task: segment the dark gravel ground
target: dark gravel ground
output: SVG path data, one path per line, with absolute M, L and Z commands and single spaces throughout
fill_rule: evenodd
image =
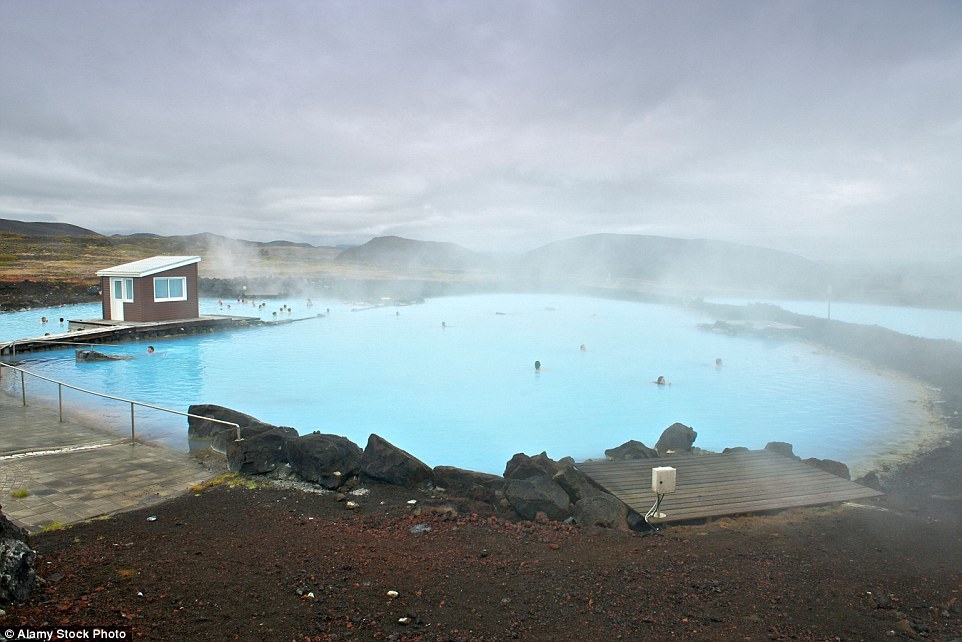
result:
M 514 522 L 457 501 L 433 499 L 424 492 L 367 484 L 370 494 L 355 499 L 362 506 L 352 511 L 333 497 L 286 488 L 218 484 L 157 506 L 34 536 L 43 583 L 27 603 L 10 607 L 0 626 L 125 625 L 141 640 L 668 640 L 856 640 L 913 639 L 952 640 L 962 636 L 962 536 L 959 499 L 934 499 L 920 507 L 883 498 L 864 504 L 797 510 L 766 516 L 742 517 L 642 534 L 575 527 L 559 523 Z

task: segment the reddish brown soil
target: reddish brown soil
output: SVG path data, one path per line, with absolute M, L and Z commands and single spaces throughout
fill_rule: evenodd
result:
M 456 517 L 429 509 L 440 502 L 422 492 L 372 484 L 354 512 L 333 497 L 280 488 L 229 488 L 222 484 L 152 507 L 33 537 L 40 573 L 46 580 L 26 604 L 10 607 L 0 625 L 129 625 L 137 638 L 159 640 L 717 640 L 803 639 L 810 640 L 957 639 L 962 633 L 962 534 L 958 499 L 928 498 L 917 511 L 899 494 L 860 506 L 836 506 L 733 519 L 642 534 L 580 528 L 558 523 L 511 522 L 491 514 L 471 514 L 465 503 Z M 417 498 L 420 515 L 407 501 Z

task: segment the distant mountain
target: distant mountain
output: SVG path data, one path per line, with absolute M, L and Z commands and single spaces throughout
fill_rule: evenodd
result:
M 557 279 L 563 277 L 597 280 L 634 279 L 661 285 L 681 285 L 714 288 L 788 291 L 797 293 L 808 292 L 823 294 L 825 281 L 822 268 L 814 262 L 794 254 L 770 249 L 712 240 L 691 240 L 653 236 L 609 234 L 596 234 L 552 243 L 528 252 L 518 258 L 513 271 L 538 279 Z
M 7 219 L 0 219 L 0 233 L 9 233 L 27 236 L 80 237 L 85 236 L 103 236 L 98 233 L 88 229 L 69 224 L 49 222 L 25 222 Z
M 363 245 L 343 250 L 335 260 L 389 269 L 400 274 L 407 270 L 488 270 L 492 277 L 522 286 L 591 285 L 638 286 L 647 288 L 677 287 L 706 293 L 724 291 L 778 292 L 784 294 L 823 295 L 827 282 L 822 268 L 814 262 L 794 254 L 770 249 L 710 240 L 692 240 L 640 235 L 596 234 L 552 243 L 517 256 L 497 258 L 472 251 L 452 243 L 426 242 L 392 236 L 375 238 Z
M 116 239 L 158 239 L 182 243 L 185 247 L 196 248 L 203 248 L 215 244 L 235 244 L 252 245 L 262 247 L 290 247 L 313 248 L 312 244 L 280 240 L 276 240 L 268 242 L 249 241 L 232 238 L 212 233 L 205 232 L 188 235 L 175 235 L 166 237 L 151 233 L 135 233 L 124 235 L 115 234 L 110 237 Z
M 0 219 L 0 231 L 35 237 L 95 237 L 101 243 L 141 243 L 145 252 L 206 255 L 211 263 L 217 258 L 240 256 L 254 247 L 261 252 L 284 252 L 286 248 L 317 250 L 319 259 L 365 266 L 402 276 L 434 270 L 450 272 L 470 271 L 517 287 L 604 286 L 649 289 L 676 288 L 689 294 L 727 292 L 777 293 L 783 296 L 824 296 L 828 281 L 824 266 L 788 252 L 719 241 L 616 234 L 596 234 L 555 242 L 519 255 L 504 257 L 474 252 L 454 243 L 413 240 L 396 236 L 377 237 L 361 245 L 337 249 L 287 241 L 251 242 L 209 233 L 164 237 L 148 233 L 105 236 L 91 230 L 63 223 L 28 222 Z
M 358 263 L 392 269 L 424 269 L 429 268 L 449 270 L 463 270 L 482 269 L 491 266 L 492 260 L 486 255 L 474 252 L 456 244 L 444 242 L 418 241 L 395 236 L 376 237 L 362 245 L 344 249 L 336 258 L 337 262 Z
M 176 241 L 180 241 L 188 245 L 201 247 L 213 245 L 232 244 L 236 244 L 251 245 L 259 247 L 288 247 L 315 248 L 312 244 L 280 240 L 276 240 L 267 242 L 249 241 L 237 239 L 207 232 L 188 235 L 184 235 L 165 237 L 160 237 Z M 138 235 L 129 235 L 132 237 Z
M 261 243 L 267 247 L 289 247 L 312 248 L 317 247 L 308 243 L 300 242 L 296 242 L 281 240 L 273 240 L 273 241 Z
M 374 278 L 409 277 L 446 281 L 456 272 L 469 272 L 472 281 L 507 290 L 605 288 L 693 296 L 720 294 L 809 298 L 825 298 L 830 282 L 836 300 L 881 302 L 893 305 L 913 305 L 962 310 L 962 287 L 958 278 L 958 265 L 856 264 L 841 257 L 834 263 L 820 264 L 791 253 L 728 242 L 617 234 L 596 234 L 555 242 L 519 255 L 477 253 L 452 243 L 420 241 L 391 236 L 375 238 L 362 245 L 317 246 L 287 241 L 254 242 L 208 233 L 166 237 L 151 233 L 107 236 L 72 224 L 0 219 L 0 233 L 23 238 L 0 238 L 0 279 L 26 276 L 60 278 L 67 273 L 84 279 L 103 267 L 135 256 L 196 254 L 203 256 L 208 273 L 228 278 L 258 273 L 296 275 L 340 273 L 332 263 L 354 264 L 349 273 L 362 273 L 366 265 Z M 82 254 L 87 264 L 79 267 L 49 257 L 77 257 Z
M 205 246 L 220 243 L 240 243 L 247 244 L 252 242 L 235 239 L 208 232 L 187 235 L 178 235 L 165 238 L 182 242 L 186 244 L 197 246 Z

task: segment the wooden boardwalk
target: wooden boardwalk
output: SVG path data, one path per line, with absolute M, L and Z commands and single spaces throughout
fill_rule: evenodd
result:
M 597 460 L 577 464 L 577 468 L 640 514 L 645 515 L 657 499 L 651 489 L 651 468 L 669 465 L 677 470 L 677 491 L 665 496 L 660 509 L 667 516 L 661 519 L 652 518 L 651 523 L 669 523 L 832 503 L 879 496 L 883 493 L 836 476 L 794 459 L 764 449 L 734 453 L 671 457 L 641 460 L 613 461 Z
M 80 346 L 119 342 L 175 335 L 189 334 L 263 324 L 258 317 L 208 315 L 198 318 L 151 322 L 115 322 L 100 320 L 69 321 L 69 331 L 39 337 L 0 341 L 0 356 L 63 348 L 71 345 Z

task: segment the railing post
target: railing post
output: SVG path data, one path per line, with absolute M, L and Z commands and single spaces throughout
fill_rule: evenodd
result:
M 6 366 L 20 372 L 21 380 L 22 404 L 26 406 L 25 374 L 27 374 L 58 385 L 58 408 L 60 422 L 63 422 L 63 386 L 85 393 L 125 403 L 129 403 L 131 407 L 130 413 L 131 423 L 131 445 L 136 445 L 136 427 L 135 406 L 140 405 L 160 411 L 191 417 L 196 417 L 194 415 L 118 397 L 87 390 L 33 373 L 11 365 L 0 363 L 0 373 Z M 236 423 L 205 417 L 200 418 L 223 425 L 234 427 L 238 441 L 243 440 L 241 426 Z

